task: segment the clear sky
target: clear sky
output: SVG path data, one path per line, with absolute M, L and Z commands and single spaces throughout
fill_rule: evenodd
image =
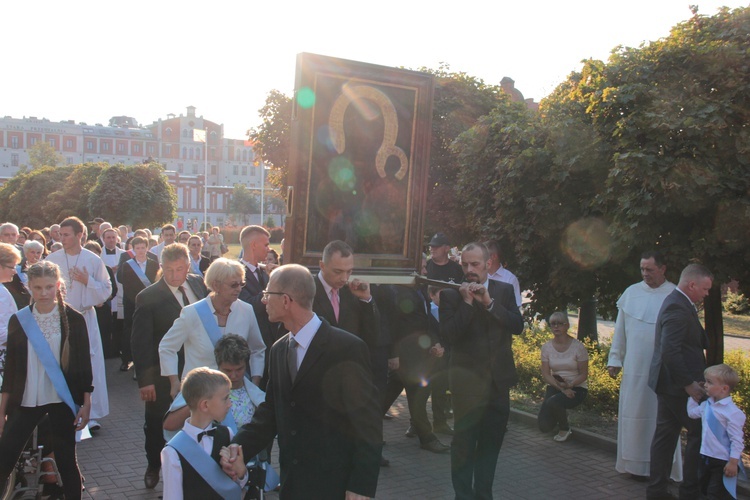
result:
M 671 26 L 690 17 L 689 4 L 698 4 L 701 14 L 714 14 L 719 6 L 746 7 L 748 2 L 729 0 L 585 0 L 562 2 L 555 0 L 467 0 L 461 1 L 385 0 L 369 1 L 319 0 L 313 1 L 261 0 L 161 0 L 117 2 L 95 0 L 39 1 L 9 0 L 3 3 L 3 74 L 0 78 L 0 115 L 45 117 L 53 121 L 68 120 L 106 124 L 111 116 L 128 115 L 145 125 L 170 113 L 185 113 L 187 105 L 197 106 L 197 114 L 225 125 L 225 137 L 244 138 L 246 129 L 259 123 L 258 112 L 269 90 L 276 88 L 290 95 L 293 89 L 296 53 L 309 52 L 391 66 L 435 68 L 441 63 L 496 84 L 505 76 L 512 77 L 525 97 L 540 101 L 587 58 L 605 59 L 616 45 L 633 46 L 668 35 Z

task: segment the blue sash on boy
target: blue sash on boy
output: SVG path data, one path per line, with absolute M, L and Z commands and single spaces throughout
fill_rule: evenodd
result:
M 72 411 L 74 416 L 78 416 L 78 407 L 74 401 L 60 366 L 54 356 L 51 349 L 29 307 L 27 306 L 17 312 L 16 316 L 20 323 L 28 340 L 50 379 L 58 395 L 63 401 Z
M 143 284 L 145 288 L 146 287 L 150 286 L 151 282 L 148 278 L 143 270 L 134 259 L 127 260 L 127 262 L 132 269 Z
M 199 446 L 197 442 L 187 435 L 184 431 L 180 431 L 166 444 L 173 448 L 183 457 L 187 460 L 190 464 L 200 475 L 205 482 L 209 485 L 224 499 L 233 499 L 240 500 L 242 497 L 242 490 L 240 486 L 226 475 L 218 464 Z
M 707 399 L 705 411 L 705 421 L 712 433 L 723 447 L 729 452 L 731 451 L 731 442 L 726 429 L 716 417 L 713 411 L 711 401 Z M 736 489 L 737 487 L 737 476 L 731 477 L 723 476 L 723 483 L 728 492 L 736 499 L 737 495 Z M 738 475 L 746 476 L 743 464 L 741 458 L 738 462 Z
M 206 330 L 213 346 L 221 339 L 222 334 L 208 303 L 209 298 L 208 297 L 195 303 L 195 309 L 198 314 L 204 329 Z

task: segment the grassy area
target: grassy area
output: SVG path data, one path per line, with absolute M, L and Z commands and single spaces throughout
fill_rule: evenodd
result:
M 750 316 L 746 315 L 736 315 L 724 312 L 723 315 L 724 333 L 741 337 L 750 338 Z

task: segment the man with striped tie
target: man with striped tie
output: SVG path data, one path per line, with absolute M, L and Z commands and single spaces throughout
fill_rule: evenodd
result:
M 189 274 L 190 259 L 186 245 L 176 243 L 165 247 L 162 253 L 162 276 L 160 280 L 141 291 L 136 297 L 131 340 L 133 359 L 141 397 L 145 404 L 145 448 L 148 464 L 144 479 L 147 488 L 153 488 L 159 483 L 160 453 L 165 443 L 162 432 L 162 419 L 171 402 L 169 378 L 161 376 L 158 350 L 159 342 L 179 316 L 183 307 L 204 298 L 208 292 L 200 276 Z M 181 358 L 178 365 L 181 372 L 183 362 Z

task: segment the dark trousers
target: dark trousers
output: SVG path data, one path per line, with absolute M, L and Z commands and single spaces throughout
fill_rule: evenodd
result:
M 492 385 L 489 397 L 479 398 L 472 395 L 466 396 L 459 390 L 454 391 L 453 400 L 455 432 L 451 450 L 451 474 L 456 500 L 485 500 L 492 499 L 492 488 L 499 453 L 505 434 L 510 411 L 508 387 L 499 388 Z
M 449 415 L 449 399 L 447 393 L 449 389 L 449 351 L 446 350 L 445 355 L 441 358 L 437 358 L 434 366 L 430 384 L 433 420 L 434 424 L 445 424 Z
M 120 345 L 121 359 L 123 363 L 128 363 L 132 361 L 132 348 L 131 343 L 132 321 L 135 308 L 135 304 L 126 300 L 123 301 L 124 313 L 123 328 L 120 337 Z
M 406 390 L 407 399 L 410 415 L 410 423 L 422 444 L 428 443 L 438 438 L 433 434 L 432 428 L 427 415 L 426 406 L 427 400 L 430 394 L 430 385 L 427 377 L 424 385 L 415 381 L 409 382 L 408 377 L 404 377 L 403 370 L 401 370 L 389 372 L 385 396 L 383 403 L 382 413 L 385 413 L 404 389 Z
M 730 500 L 734 498 L 726 489 L 723 482 L 724 471 L 727 461 L 701 455 L 700 469 L 700 478 L 701 490 L 709 499 Z
M 115 358 L 120 356 L 121 350 L 122 338 L 122 334 L 124 326 L 124 320 L 117 317 L 118 313 L 113 311 L 112 316 L 112 321 L 113 325 L 112 330 L 112 337 L 111 350 L 108 354 L 105 350 L 105 358 Z
M 547 386 L 544 401 L 538 415 L 538 426 L 541 432 L 551 432 L 557 425 L 560 431 L 565 431 L 569 430 L 569 426 L 567 416 L 567 410 L 574 408 L 581 404 L 587 395 L 587 389 L 579 387 L 572 388 L 576 397 L 570 398 L 552 386 Z
M 667 495 L 667 487 L 671 469 L 673 457 L 679 438 L 682 427 L 687 428 L 687 442 L 683 462 L 683 481 L 680 486 L 680 499 L 694 499 L 699 498 L 699 476 L 701 433 L 702 427 L 700 419 L 690 419 L 687 414 L 687 394 L 678 396 L 661 394 L 657 394 L 658 407 L 656 427 L 651 446 L 650 477 L 649 484 L 647 488 L 647 498 L 661 498 Z
M 159 469 L 161 465 L 160 453 L 165 444 L 163 433 L 163 419 L 171 403 L 169 380 L 165 377 L 160 377 L 155 385 L 156 391 L 156 401 L 149 402 L 145 402 L 145 420 L 143 428 L 145 437 L 145 450 L 149 467 Z
M 55 403 L 36 407 L 19 407 L 11 412 L 5 425 L 0 441 L 0 490 L 4 488 L 10 474 L 34 429 L 45 415 L 49 415 L 49 421 L 51 428 L 50 442 L 52 450 L 44 450 L 45 455 L 51 451 L 55 452 L 55 460 L 60 473 L 63 484 L 63 488 L 66 499 L 81 499 L 82 484 L 81 477 L 76 458 L 74 416 L 69 407 L 63 403 Z
M 113 322 L 111 308 L 111 301 L 107 300 L 102 306 L 95 307 L 102 345 L 102 351 L 105 356 L 111 352 L 112 348 L 112 338 Z

